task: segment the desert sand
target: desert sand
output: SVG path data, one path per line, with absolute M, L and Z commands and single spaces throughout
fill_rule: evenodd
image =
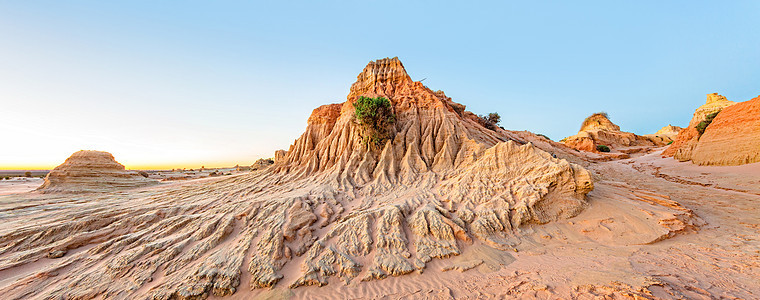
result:
M 275 152 L 274 159 L 247 173 L 162 184 L 114 185 L 97 179 L 85 158 L 79 167 L 59 171 L 68 178 L 87 178 L 84 182 L 65 180 L 64 188 L 0 196 L 0 294 L 9 299 L 217 299 L 279 299 L 283 298 L 348 299 L 558 298 L 563 299 L 760 298 L 760 215 L 758 211 L 760 171 L 756 163 L 740 166 L 701 166 L 664 157 L 654 143 L 627 159 L 574 149 L 528 132 L 485 127 L 464 105 L 411 79 L 398 58 L 370 61 L 352 85 L 345 102 L 317 107 L 309 118 L 307 128 L 288 150 Z M 356 120 L 354 104 L 360 96 L 388 98 L 394 118 L 386 139 L 374 144 L 362 143 L 366 130 Z M 102 178 L 126 176 L 102 153 L 91 160 L 108 166 Z

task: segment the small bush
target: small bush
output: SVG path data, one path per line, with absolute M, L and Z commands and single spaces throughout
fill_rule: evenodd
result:
M 604 145 L 597 145 L 597 147 L 596 147 L 598 151 L 603 152 L 610 152 L 610 148 L 608 146 Z
M 32 177 L 32 173 L 30 171 L 26 171 L 24 174 L 24 178 L 25 177 L 31 178 Z
M 695 127 L 699 133 L 700 137 L 704 133 L 706 129 L 711 123 L 718 114 L 720 112 L 715 112 L 707 115 L 705 120 L 700 122 L 699 124 L 695 126 Z
M 495 131 L 498 126 L 500 122 L 501 117 L 500 116 L 497 112 L 492 112 L 494 113 L 490 113 L 487 115 L 479 115 L 479 123 L 486 128 Z
M 669 141 L 667 145 L 670 145 L 674 142 L 672 141 L 673 140 Z
M 552 139 L 547 136 L 543 134 L 538 133 L 537 135 L 536 133 L 536 135 L 544 138 L 548 140 L 550 140 Z
M 392 106 L 389 100 L 384 97 L 376 97 L 374 98 L 361 96 L 353 104 L 355 108 L 355 119 L 362 132 L 362 144 L 369 148 L 382 146 L 385 141 L 390 138 L 391 132 L 391 125 L 396 122 L 396 117 L 392 110 Z

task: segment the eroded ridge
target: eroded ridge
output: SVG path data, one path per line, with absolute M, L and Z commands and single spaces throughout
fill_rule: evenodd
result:
M 347 283 L 356 280 L 374 280 L 423 270 L 429 261 L 458 255 L 476 240 L 496 249 L 511 250 L 517 238 L 513 233 L 520 226 L 542 224 L 578 214 L 587 206 L 585 195 L 594 188 L 590 174 L 585 168 L 541 150 L 522 134 L 486 129 L 475 121 L 476 116 L 438 91 L 434 92 L 410 78 L 397 58 L 372 61 L 358 77 L 345 103 L 320 107 L 312 113 L 305 133 L 286 152 L 279 153 L 274 166 L 248 174 L 190 185 L 162 186 L 108 194 L 67 196 L 57 195 L 32 195 L 27 208 L 1 211 L 0 216 L 16 228 L 5 227 L 0 235 L 0 272 L 44 260 L 44 271 L 23 276 L 0 292 L 14 299 L 35 296 L 43 298 L 146 297 L 156 299 L 190 299 L 229 295 L 242 288 L 258 289 L 282 284 L 293 288 L 305 285 L 325 285 L 332 276 Z M 379 149 L 363 148 L 353 117 L 352 101 L 361 96 L 389 98 L 397 118 L 390 139 Z M 283 270 L 296 264 L 293 274 Z M 542 148 L 553 147 L 551 143 L 543 142 Z

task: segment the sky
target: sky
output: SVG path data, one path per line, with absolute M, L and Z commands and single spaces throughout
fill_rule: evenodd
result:
M 760 32 L 757 25 L 760 1 L 456 1 L 265 1 L 28 1 L 0 1 L 0 169 L 50 169 L 81 148 L 110 152 L 129 169 L 248 165 L 262 157 L 271 157 L 276 149 L 286 149 L 304 131 L 309 113 L 320 104 L 344 102 L 350 86 L 369 60 L 398 56 L 412 78 L 445 93 L 477 114 L 500 112 L 504 128 L 545 134 L 555 140 L 575 134 L 585 116 L 604 110 L 622 130 L 646 135 L 668 124 L 686 127 L 695 108 L 704 103 L 707 93 L 717 92 L 734 101 L 745 101 L 760 95 Z

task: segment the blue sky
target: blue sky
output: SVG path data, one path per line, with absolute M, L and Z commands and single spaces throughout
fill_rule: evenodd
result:
M 443 91 L 475 113 L 500 112 L 504 128 L 542 133 L 556 140 L 575 133 L 585 115 L 604 110 L 624 130 L 641 134 L 652 133 L 667 124 L 685 126 L 707 93 L 718 92 L 735 101 L 746 101 L 760 94 L 760 32 L 757 28 L 760 1 L 693 1 L 503 2 L 382 1 L 256 2 L 214 1 L 0 1 L 0 111 L 3 121 L 0 169 L 51 168 L 80 148 L 110 151 L 127 167 L 248 165 L 260 157 L 270 157 L 275 149 L 286 149 L 304 130 L 309 112 L 320 104 L 343 102 L 350 86 L 366 63 L 377 58 L 399 56 L 412 78 Z

